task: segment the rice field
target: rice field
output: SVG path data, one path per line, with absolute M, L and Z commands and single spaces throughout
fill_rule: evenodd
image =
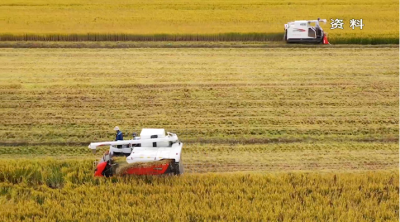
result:
M 284 142 L 307 141 L 336 142 L 365 141 L 398 141 L 398 49 L 394 48 L 288 49 L 268 49 L 1 49 L 0 54 L 0 91 L 1 95 L 0 136 L 4 143 L 29 143 L 33 144 L 54 143 L 83 143 L 113 139 L 113 127 L 118 125 L 127 137 L 145 127 L 161 127 L 178 134 L 183 141 L 192 142 L 257 142 L 280 141 Z
M 220 173 L 229 173 L 240 172 L 257 173 L 318 172 L 338 172 L 349 173 L 375 171 L 388 171 L 396 169 L 399 163 L 398 157 L 398 144 L 377 142 L 325 143 L 298 143 L 282 144 L 278 143 L 268 144 L 211 144 L 185 143 L 183 157 L 185 168 L 185 173 L 205 173 L 209 172 Z M 89 167 L 88 172 L 92 173 L 92 164 L 95 159 L 100 159 L 106 148 L 99 151 L 97 155 L 93 155 L 86 145 L 79 146 L 75 145 L 64 146 L 58 145 L 28 145 L 24 146 L 0 146 L 0 160 L 10 163 L 9 159 L 16 159 L 19 161 L 10 165 L 19 165 L 23 162 L 32 159 L 40 163 L 40 159 L 75 161 L 74 163 L 79 164 L 85 163 Z
M 5 221 L 48 221 L 52 220 L 65 221 L 133 221 L 202 221 L 206 220 L 247 221 L 269 220 L 280 221 L 299 220 L 370 221 L 377 220 L 398 221 L 398 172 L 387 173 L 337 174 L 329 173 L 325 174 L 287 173 L 276 175 L 240 174 L 194 174 L 181 177 L 161 177 L 119 178 L 111 180 L 100 180 L 85 176 L 81 169 L 86 166 L 68 168 L 68 164 L 64 164 L 59 172 L 34 182 L 33 186 L 17 179 L 0 177 L 0 202 L 4 206 L 0 210 L 0 220 Z M 62 184 L 63 188 L 53 188 Z M 30 168 L 37 172 L 37 168 Z M 63 173 L 67 177 L 60 177 Z M 3 163 L 0 167 L 4 170 Z M 22 175 L 20 171 L 15 173 Z
M 89 1 L 77 0 L 39 0 L 34 2 L 27 0 L 2 0 L 0 4 L 0 40 L 23 41 L 169 41 L 282 41 L 283 37 L 284 24 L 293 20 L 325 18 L 329 22 L 322 26 L 329 34 L 331 43 L 376 44 L 398 44 L 399 29 L 399 6 L 398 1 L 392 0 L 377 1 L 369 0 L 342 1 L 332 0 L 294 1 L 226 0 L 211 1 L 195 0 L 162 1 L 156 0 L 147 1 L 127 0 L 106 1 L 102 0 Z M 363 19 L 364 29 L 350 27 L 350 19 Z M 331 19 L 343 19 L 343 29 L 331 29 Z
M 42 48 L 32 49 L 18 48 L 0 49 L 0 202 L 0 221 L 202 221 L 206 220 L 239 221 L 305 221 L 399 221 L 399 148 L 398 144 L 399 104 L 399 47 L 284 48 L 272 47 L 268 48 L 81 48 Z M 121 128 L 126 138 L 146 127 L 162 128 L 177 133 L 183 143 L 185 174 L 179 177 L 138 177 L 94 178 L 92 164 L 106 148 L 94 156 L 86 146 L 91 142 L 115 139 L 113 128 L 117 125 Z

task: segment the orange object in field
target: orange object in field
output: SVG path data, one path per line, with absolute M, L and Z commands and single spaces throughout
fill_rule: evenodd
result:
M 330 44 L 328 41 L 327 35 L 324 35 L 323 40 L 323 44 Z

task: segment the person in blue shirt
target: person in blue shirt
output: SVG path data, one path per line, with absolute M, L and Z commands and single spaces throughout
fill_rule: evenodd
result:
M 123 140 L 123 134 L 120 130 L 118 126 L 117 125 L 114 129 L 116 132 L 116 137 L 115 141 Z M 117 145 L 117 148 L 122 148 L 122 145 Z
M 115 141 L 123 140 L 123 134 L 120 130 L 118 126 L 117 125 L 114 129 L 116 132 L 116 137 Z

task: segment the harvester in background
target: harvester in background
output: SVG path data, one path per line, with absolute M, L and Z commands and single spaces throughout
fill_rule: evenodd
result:
M 95 161 L 94 165 L 95 167 L 95 176 L 103 177 L 110 177 L 116 175 L 128 175 L 132 174 L 137 175 L 151 175 L 170 174 L 179 175 L 183 173 L 183 166 L 181 156 L 183 143 L 180 142 L 176 134 L 168 132 L 166 136 L 164 129 L 141 129 L 140 137 L 136 137 L 131 140 L 127 140 L 90 143 L 89 147 L 95 154 L 98 147 L 103 146 L 110 146 L 110 148 L 99 161 Z
M 326 19 L 318 19 L 316 20 L 302 20 L 290 22 L 286 24 L 284 29 L 285 33 L 284 38 L 287 43 L 304 43 L 329 44 L 327 37 L 327 35 L 320 26 L 320 22 L 326 23 Z

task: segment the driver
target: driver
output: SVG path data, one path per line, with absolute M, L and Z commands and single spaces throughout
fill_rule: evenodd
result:
M 120 130 L 118 126 L 117 125 L 114 129 L 116 132 L 116 137 L 115 141 L 123 140 L 123 134 Z M 122 148 L 122 145 L 117 145 L 117 148 Z
M 115 141 L 123 140 L 123 134 L 120 130 L 118 126 L 117 125 L 114 129 L 116 132 L 116 137 Z

